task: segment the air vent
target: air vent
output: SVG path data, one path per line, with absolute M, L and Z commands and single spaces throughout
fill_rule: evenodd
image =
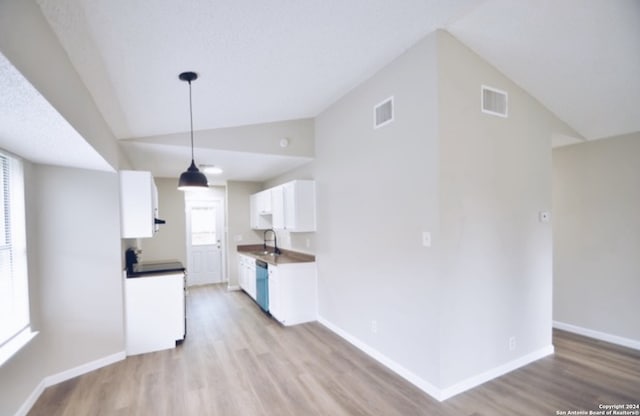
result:
M 482 85 L 481 90 L 481 108 L 482 112 L 493 115 L 504 117 L 508 117 L 508 96 L 506 92 L 490 87 Z
M 394 121 L 393 100 L 393 96 L 386 99 L 374 107 L 374 128 L 379 128 L 390 123 Z

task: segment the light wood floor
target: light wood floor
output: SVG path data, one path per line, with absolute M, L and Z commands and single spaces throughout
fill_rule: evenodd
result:
M 298 416 L 315 415 L 437 415 L 473 416 L 514 415 L 556 415 L 557 410 L 598 410 L 598 404 L 640 403 L 640 352 L 618 347 L 559 331 L 554 332 L 555 354 L 441 403 L 436 401 L 374 361 L 319 324 L 314 323 L 285 328 L 267 318 L 247 296 L 240 292 L 228 292 L 221 286 L 206 286 L 191 290 L 189 301 L 189 331 L 186 341 L 176 349 L 136 356 L 46 389 L 28 415 L 38 415 L 199 415 L 249 416 L 256 415 Z

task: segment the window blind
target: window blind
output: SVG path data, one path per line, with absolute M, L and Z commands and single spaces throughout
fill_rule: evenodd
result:
M 6 360 L 31 337 L 29 311 L 26 239 L 25 224 L 24 189 L 22 162 L 18 159 L 0 152 L 0 191 L 2 200 L 0 204 L 0 364 Z

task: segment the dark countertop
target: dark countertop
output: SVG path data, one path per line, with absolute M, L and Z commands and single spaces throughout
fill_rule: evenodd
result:
M 315 262 L 315 256 L 313 255 L 302 253 L 284 249 L 281 249 L 281 254 L 276 256 L 272 255 L 275 249 L 271 246 L 267 246 L 266 253 L 262 244 L 255 244 L 251 245 L 238 245 L 237 250 L 239 254 L 243 254 L 266 262 L 271 265 L 276 265 L 299 263 L 304 263 Z
M 166 260 L 164 261 L 158 261 L 139 263 L 135 264 L 133 268 L 133 272 L 127 272 L 127 278 L 148 277 L 155 275 L 162 275 L 180 272 L 184 272 L 185 268 L 179 260 Z

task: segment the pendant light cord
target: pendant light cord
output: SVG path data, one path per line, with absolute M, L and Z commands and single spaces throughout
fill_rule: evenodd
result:
M 190 136 L 191 144 L 192 164 L 194 161 L 194 151 L 193 130 L 193 125 L 192 104 L 192 99 L 191 84 L 191 80 L 188 81 L 189 87 L 189 93 L 190 113 Z

